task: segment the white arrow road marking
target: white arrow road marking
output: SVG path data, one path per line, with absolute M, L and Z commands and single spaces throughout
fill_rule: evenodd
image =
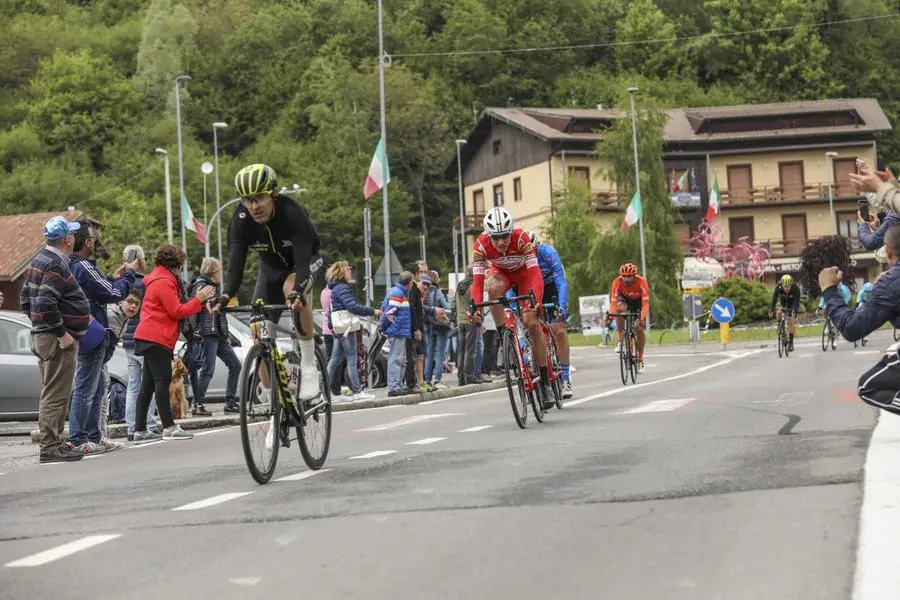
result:
M 46 564 L 106 542 L 119 538 L 123 534 L 113 534 L 109 535 L 98 535 L 88 536 L 72 542 L 26 557 L 6 564 L 5 567 L 34 567 Z

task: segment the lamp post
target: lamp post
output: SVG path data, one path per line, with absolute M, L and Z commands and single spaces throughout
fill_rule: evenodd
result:
M 182 249 L 187 257 L 187 241 L 185 228 L 184 199 L 185 198 L 184 189 L 183 157 L 182 134 L 180 111 L 180 81 L 191 81 L 190 75 L 183 74 L 176 76 L 174 80 L 175 86 L 176 108 L 177 134 L 178 156 L 179 182 L 180 201 Z M 186 264 L 182 271 L 182 275 L 185 285 L 188 281 L 188 270 Z
M 171 190 L 169 158 L 168 153 L 164 148 L 156 148 L 155 152 L 162 155 L 164 159 L 165 185 L 166 205 L 167 227 L 167 240 L 169 244 L 173 244 L 173 216 Z
M 635 95 L 638 91 L 638 87 L 631 87 L 627 90 L 630 96 L 631 114 L 633 138 L 633 144 L 635 171 L 635 179 L 636 191 L 641 207 L 641 214 L 639 220 L 640 249 L 642 270 L 643 275 L 649 284 L 649 278 L 646 265 L 643 219 L 644 211 L 644 203 L 641 197 L 639 160 L 638 145 L 636 131 Z M 648 310 L 647 316 L 646 331 L 650 332 L 650 315 Z
M 460 221 L 460 247 L 461 267 L 463 272 L 467 269 L 467 253 L 464 217 L 464 191 L 462 175 L 461 158 L 461 146 L 466 144 L 468 140 L 458 139 L 455 142 L 457 154 L 458 172 L 459 213 Z M 474 205 L 473 207 L 473 215 L 474 213 Z
M 215 122 L 212 124 L 214 137 L 214 159 L 215 181 L 216 203 L 217 212 L 220 207 L 221 202 L 220 197 L 219 169 L 218 158 L 217 130 L 227 128 L 228 124 L 224 122 Z M 218 252 L 218 258 L 221 266 L 222 262 L 222 245 L 221 222 L 221 216 L 219 215 L 216 220 Z M 209 236 L 209 230 L 206 235 Z
M 383 0 L 378 0 L 377 9 L 378 43 L 379 54 L 378 58 L 379 70 L 380 118 L 380 127 L 383 158 L 382 170 L 383 220 L 384 248 L 385 282 L 386 288 L 390 288 L 392 272 L 389 217 L 388 172 L 388 144 L 386 130 L 385 69 L 386 63 L 390 64 L 390 59 L 384 52 L 383 17 Z
M 208 162 L 204 162 L 201 166 L 201 170 L 203 174 L 203 219 L 204 223 L 208 223 L 207 220 L 207 176 L 213 172 L 214 168 L 212 164 Z M 210 253 L 210 229 L 208 224 L 205 233 L 205 257 L 209 259 Z M 217 213 L 219 212 L 217 205 Z
M 837 228 L 834 210 L 833 197 L 834 180 L 833 159 L 840 155 L 836 152 L 830 151 L 825 154 L 827 161 L 829 176 L 828 194 L 830 214 L 833 234 L 837 235 Z

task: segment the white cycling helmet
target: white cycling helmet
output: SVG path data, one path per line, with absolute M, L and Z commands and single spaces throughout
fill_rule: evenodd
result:
M 507 210 L 501 207 L 496 207 L 489 210 L 485 216 L 483 222 L 484 232 L 491 236 L 508 234 L 512 232 L 514 225 L 513 218 Z
M 539 244 L 539 240 L 536 232 L 534 231 L 529 231 L 527 232 L 530 242 L 533 244 L 531 245 L 535 245 Z

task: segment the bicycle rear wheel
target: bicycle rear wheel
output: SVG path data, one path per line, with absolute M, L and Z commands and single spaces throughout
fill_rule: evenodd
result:
M 836 349 L 836 342 L 837 334 L 836 329 L 833 323 L 831 323 L 830 328 L 830 335 L 829 335 L 831 347 L 834 352 Z
M 784 329 L 785 325 L 783 320 L 779 320 L 777 331 L 777 340 L 778 356 L 782 358 L 786 349 L 785 340 Z
M 528 396 L 524 386 L 524 381 L 521 376 L 515 337 L 510 329 L 503 329 L 501 344 L 506 375 L 506 382 L 511 406 L 514 417 L 518 426 L 523 429 L 527 428 L 528 406 Z
M 627 385 L 628 381 L 630 365 L 629 364 L 629 360 L 627 352 L 627 336 L 623 334 L 619 355 L 620 369 L 620 373 L 623 385 Z
M 830 321 L 826 319 L 825 324 L 823 328 L 821 346 L 823 351 L 827 352 L 829 342 L 830 330 L 831 325 Z
M 533 343 L 530 335 L 526 332 L 524 338 L 525 342 L 525 346 L 522 353 L 527 376 L 533 382 L 538 382 L 533 384 L 532 391 L 528 393 L 529 400 L 535 417 L 538 422 L 543 422 L 545 414 L 543 407 L 543 384 L 540 378 L 540 373 L 535 357 Z
M 554 394 L 554 401 L 557 409 L 563 409 L 562 384 L 561 377 L 562 373 L 559 361 L 557 346 L 554 338 L 551 332 L 548 343 L 548 362 L 552 376 L 551 386 Z
M 254 480 L 260 484 L 265 484 L 270 480 L 274 472 L 281 443 L 280 437 L 281 409 L 278 390 L 276 368 L 271 356 L 261 344 L 255 344 L 250 349 L 242 366 L 240 392 L 239 421 L 243 451 L 248 469 Z M 264 391 L 259 374 L 260 368 L 264 368 L 269 378 L 268 399 L 260 398 L 260 393 Z
M 636 336 L 633 331 L 632 331 L 628 338 L 629 373 L 632 384 L 636 383 L 637 367 L 637 362 L 638 358 L 636 345 Z
M 327 378 L 327 362 L 322 351 L 317 345 L 315 351 L 320 395 L 311 401 L 301 402 L 297 396 L 294 404 L 295 410 L 302 408 L 304 416 L 298 420 L 300 424 L 296 427 L 300 449 L 304 461 L 311 470 L 318 470 L 324 465 L 329 450 L 332 425 L 332 407 L 330 389 Z

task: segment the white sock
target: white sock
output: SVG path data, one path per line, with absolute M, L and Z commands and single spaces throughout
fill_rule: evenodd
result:
M 298 344 L 301 357 L 301 371 L 305 373 L 316 369 L 315 354 L 315 344 L 314 340 L 298 340 Z

